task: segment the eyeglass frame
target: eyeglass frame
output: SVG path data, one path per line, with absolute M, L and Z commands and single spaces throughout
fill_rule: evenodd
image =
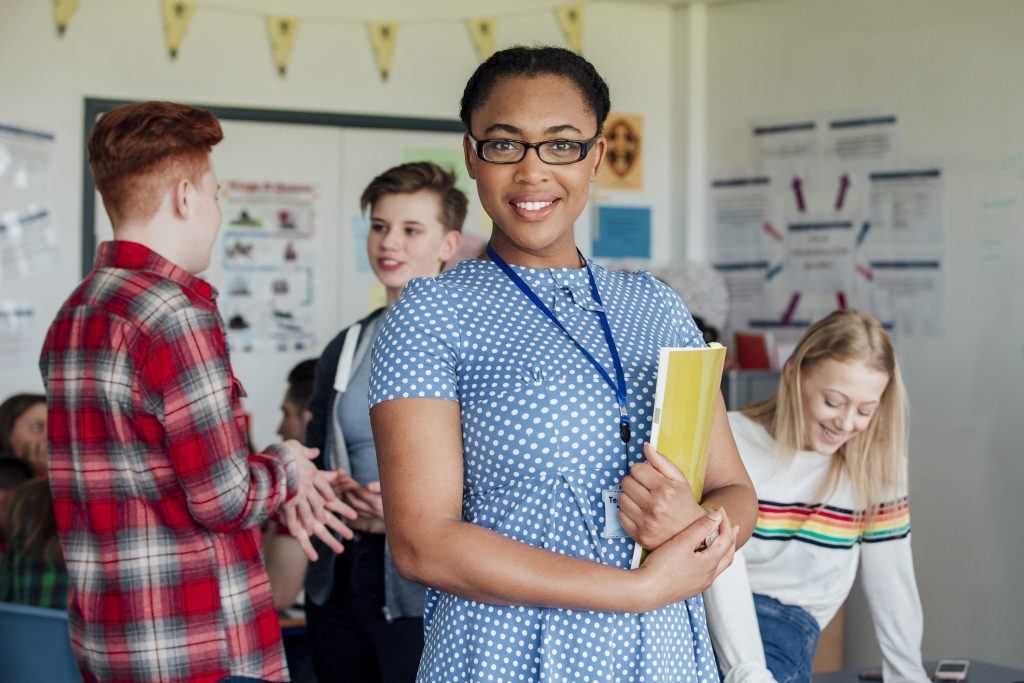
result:
M 600 130 L 593 138 L 583 141 L 560 138 L 531 143 L 526 141 L 503 138 L 490 138 L 482 140 L 475 139 L 472 134 L 467 132 L 466 136 L 478 159 L 487 163 L 499 165 L 509 165 L 519 163 L 523 161 L 531 148 L 535 149 L 539 160 L 546 165 L 569 165 L 577 163 L 585 159 L 602 136 Z M 540 155 L 540 146 L 556 142 L 569 142 L 581 145 L 581 152 L 579 157 L 573 161 L 557 162 L 547 162 Z M 523 155 L 515 161 L 494 161 L 484 158 L 481 152 L 482 145 L 491 142 L 504 142 L 515 143 L 523 146 Z

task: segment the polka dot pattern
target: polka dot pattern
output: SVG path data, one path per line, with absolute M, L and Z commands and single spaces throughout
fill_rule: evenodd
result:
M 464 519 L 535 547 L 618 567 L 628 567 L 633 545 L 629 539 L 603 539 L 604 515 L 601 491 L 618 485 L 632 463 L 642 458 L 642 443 L 649 438 L 659 347 L 704 345 L 701 335 L 677 295 L 646 272 L 618 273 L 591 263 L 625 372 L 633 438 L 627 446 L 620 442 L 615 394 L 575 346 L 491 261 L 469 260 L 438 277 L 411 281 L 389 314 L 373 349 L 369 404 L 409 397 L 453 399 L 461 405 L 464 452 Z M 424 617 L 426 642 L 417 680 L 426 682 L 483 681 L 718 681 L 701 596 L 644 614 L 611 613 L 485 604 L 430 589 Z M 613 366 L 585 269 L 532 269 L 512 266 L 567 328 L 614 377 Z

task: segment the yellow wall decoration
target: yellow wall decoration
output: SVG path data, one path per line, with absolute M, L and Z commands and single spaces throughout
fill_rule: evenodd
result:
M 300 22 L 299 18 L 290 16 L 271 16 L 266 17 L 273 55 L 279 74 L 285 76 Z
M 389 75 L 392 58 L 397 37 L 398 24 L 394 22 L 372 22 L 368 24 L 368 28 L 372 45 L 382 79 L 386 81 Z
M 561 27 L 568 41 L 573 52 L 582 55 L 583 22 L 584 14 L 584 8 L 583 4 L 573 4 L 557 7 L 555 10 Z
M 79 5 L 79 0 L 54 0 L 55 21 L 57 30 L 59 36 L 63 36 L 69 24 Z
M 494 52 L 495 48 L 495 32 L 496 20 L 492 18 L 470 18 L 466 22 L 471 38 L 476 49 L 480 60 L 482 62 L 489 58 Z
M 179 49 L 196 8 L 194 3 L 181 0 L 162 0 L 162 10 L 167 47 L 171 58 L 176 59 Z
M 599 187 L 610 189 L 639 190 L 643 189 L 643 177 L 642 173 L 644 132 L 643 127 L 643 119 L 642 115 L 611 113 L 605 123 L 603 130 L 607 144 L 605 158 L 599 173 Z

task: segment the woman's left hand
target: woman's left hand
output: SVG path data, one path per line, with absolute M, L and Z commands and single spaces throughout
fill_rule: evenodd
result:
M 649 443 L 644 443 L 644 452 L 648 462 L 635 463 L 621 485 L 619 521 L 632 539 L 648 550 L 655 549 L 697 520 L 706 515 L 706 511 L 695 501 L 692 488 L 684 475 L 669 459 L 657 452 Z

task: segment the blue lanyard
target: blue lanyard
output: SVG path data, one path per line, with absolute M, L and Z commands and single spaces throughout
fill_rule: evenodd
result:
M 614 365 L 616 377 L 615 383 L 599 362 L 567 330 L 554 314 L 522 279 L 488 244 L 487 253 L 491 259 L 504 273 L 530 300 L 538 308 L 571 340 L 598 372 L 607 384 L 612 388 L 616 395 L 620 419 L 620 436 L 624 444 L 628 443 L 631 437 L 631 432 L 626 407 L 627 403 L 626 384 L 620 358 L 594 277 L 589 264 L 585 264 L 594 300 L 601 308 L 598 314 Z

